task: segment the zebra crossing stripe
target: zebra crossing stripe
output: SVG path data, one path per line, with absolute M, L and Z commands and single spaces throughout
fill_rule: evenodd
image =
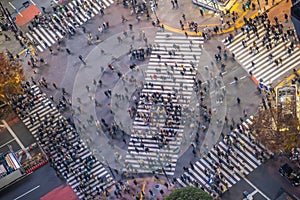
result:
M 92 0 L 83 1 L 79 0 L 74 0 L 65 5 L 66 8 L 59 10 L 59 14 L 53 13 L 51 19 L 50 17 L 51 22 L 47 23 L 47 27 L 37 26 L 39 27 L 34 27 L 32 32 L 27 32 L 26 35 L 29 39 L 29 40 L 33 42 L 39 51 L 42 52 L 48 47 L 50 47 L 55 44 L 57 40 L 56 36 L 63 38 L 62 32 L 68 33 L 71 26 L 75 30 L 79 26 L 86 22 L 97 14 L 98 14 L 101 7 L 105 8 L 112 4 L 114 0 L 107 0 L 109 1 L 103 0 L 103 3 L 95 2 Z M 68 21 L 66 18 L 68 17 L 68 12 L 71 16 Z M 86 13 L 91 12 L 91 17 Z M 54 16 L 58 22 L 54 20 Z M 55 29 L 56 26 L 59 30 Z
M 40 122 L 47 118 L 54 118 L 53 123 L 44 123 L 45 130 L 51 126 L 52 128 L 56 125 L 58 120 L 62 121 L 66 121 L 58 111 L 49 99 L 45 97 L 45 94 L 41 92 L 37 86 L 32 86 L 30 90 L 34 93 L 33 100 L 34 105 L 29 111 L 29 115 L 23 116 L 19 116 L 23 122 L 37 140 L 41 142 L 39 138 L 40 131 L 39 130 L 40 126 Z M 101 178 L 105 177 L 105 181 L 101 182 L 99 180 L 91 179 L 85 183 L 90 186 L 92 194 L 96 194 L 96 187 L 102 187 L 105 189 L 109 187 L 114 184 L 114 180 L 113 180 L 108 172 L 102 164 L 96 159 L 95 162 L 92 166 L 90 173 L 95 175 L 97 177 Z M 79 186 L 80 182 L 72 172 L 68 172 L 66 167 L 58 165 L 58 169 L 65 177 L 65 173 L 67 173 L 66 179 L 68 183 L 79 197 L 80 198 L 84 198 L 83 192 L 77 190 L 77 186 Z M 78 154 L 82 160 L 92 155 L 85 144 L 81 141 L 80 149 L 78 150 Z M 70 137 L 74 132 L 73 128 L 68 124 L 66 129 L 60 134 Z M 75 169 L 79 169 L 83 166 L 82 162 L 73 161 L 68 166 Z M 79 145 L 78 136 L 74 136 L 75 139 L 69 138 L 69 142 L 72 146 Z M 54 161 L 55 162 L 59 162 L 62 158 L 58 157 L 54 149 L 50 153 Z M 40 145 L 45 146 L 50 145 L 50 143 L 45 141 Z M 33 121 L 29 120 L 29 116 L 33 116 Z M 39 120 L 36 120 L 36 117 L 39 117 Z M 61 130 L 60 127 L 56 127 Z
M 75 11 L 74 13 L 73 10 L 75 9 L 72 4 L 71 2 L 67 4 L 66 3 L 66 7 L 67 7 L 69 11 L 72 15 L 76 21 L 79 25 L 82 25 L 84 23 L 79 19 L 79 15 L 77 16 L 76 12 L 75 14 L 76 10 Z
M 51 22 L 49 23 L 48 24 L 50 28 L 51 29 L 55 32 L 58 37 L 59 35 L 59 38 L 63 38 L 62 34 L 57 30 L 54 28 L 52 23 Z
M 244 176 L 240 173 L 248 174 L 262 164 L 254 156 L 254 149 L 249 139 L 245 134 L 249 134 L 248 133 L 239 132 L 239 130 L 235 130 L 227 139 L 229 141 L 231 136 L 237 138 L 237 145 L 241 143 L 240 147 L 234 145 L 230 148 L 233 153 L 228 154 L 228 158 L 234 167 L 234 170 L 241 169 L 241 171 L 234 171 L 237 173 L 232 173 L 229 167 L 227 162 L 221 157 L 220 158 L 223 162 L 218 164 L 220 171 L 223 175 L 225 179 L 221 179 L 221 185 L 226 188 L 224 184 L 228 184 L 229 188 L 243 178 L 244 180 Z M 214 172 L 214 170 L 212 166 L 219 162 L 219 158 L 218 154 L 217 149 L 222 153 L 227 152 L 229 147 L 224 143 L 226 139 L 223 139 L 210 150 L 210 156 L 204 157 L 199 160 L 195 162 L 193 169 L 188 167 L 188 173 L 184 172 L 183 181 L 181 178 L 176 179 L 181 186 L 193 185 L 194 183 L 187 181 L 185 177 L 189 177 L 194 182 L 199 182 L 209 193 L 212 189 L 207 182 L 211 178 L 203 172 L 208 169 Z M 251 116 L 241 124 L 246 128 L 246 132 L 253 123 L 253 117 Z M 264 150 L 261 145 L 256 143 L 257 144 L 253 144 L 257 150 Z M 270 151 L 266 153 L 271 154 Z
M 153 84 L 153 87 L 149 87 L 145 86 L 140 95 L 146 95 L 154 93 L 160 93 L 164 98 L 168 98 L 168 94 L 176 89 L 177 91 L 182 89 L 181 94 L 173 97 L 171 101 L 176 105 L 184 105 L 187 103 L 181 101 L 181 95 L 185 96 L 187 101 L 191 96 L 193 91 L 192 87 L 194 83 L 193 77 L 195 77 L 196 72 L 192 71 L 190 72 L 189 68 L 193 63 L 194 57 L 187 53 L 195 49 L 196 60 L 198 58 L 201 51 L 196 51 L 199 47 L 192 41 L 191 49 L 189 48 L 190 41 L 184 37 L 180 37 L 183 41 L 177 39 L 172 39 L 173 34 L 168 35 L 168 41 L 162 38 L 160 39 L 154 48 L 150 56 L 150 60 L 148 69 L 146 69 L 146 76 L 145 80 Z M 153 124 L 145 123 L 144 119 L 136 115 L 133 124 L 133 133 L 130 137 L 139 137 L 144 138 L 147 134 L 149 137 L 147 143 L 143 142 L 144 147 L 148 147 L 148 152 L 145 152 L 143 148 L 139 148 L 137 142 L 129 143 L 128 149 L 128 153 L 126 157 L 126 163 L 136 163 L 130 166 L 128 170 L 135 172 L 150 172 L 154 169 L 159 169 L 162 165 L 165 166 L 166 173 L 172 175 L 174 174 L 180 146 L 183 135 L 184 128 L 184 124 L 177 124 L 164 130 L 173 130 L 177 132 L 177 136 L 175 138 L 172 136 L 165 136 L 169 141 L 167 145 L 161 149 L 159 146 L 159 142 L 150 135 L 158 131 L 165 125 L 165 115 L 155 114 L 154 113 Z M 173 45 L 176 43 L 180 47 L 187 47 L 185 51 L 180 49 L 180 55 L 170 58 L 167 51 L 175 49 Z M 175 61 L 179 66 L 173 68 L 175 71 L 168 73 L 168 68 L 163 66 L 159 67 L 160 63 L 156 57 L 159 53 L 161 56 L 161 61 L 171 65 L 175 65 Z M 136 111 L 147 115 L 151 114 L 150 110 L 145 109 L 144 105 L 140 103 L 143 101 L 140 100 Z M 181 63 L 185 66 L 186 71 L 185 75 L 181 75 L 179 70 L 182 70 Z M 150 106 L 155 105 L 146 101 L 145 105 Z M 150 160 L 157 160 L 160 162 L 153 162 Z M 177 82 L 171 81 L 175 78 Z M 185 61 L 181 58 L 185 56 Z M 145 134 L 146 129 L 149 133 Z M 158 127 L 154 127 L 155 123 Z M 137 148 L 138 152 L 134 152 Z M 158 33 L 158 35 L 164 35 L 159 33 Z
M 276 70 L 280 72 L 279 73 L 267 75 L 265 79 L 268 80 L 270 80 L 269 83 L 273 83 L 276 79 L 277 81 L 279 77 L 283 76 L 286 72 L 290 71 L 298 66 L 299 66 L 300 50 L 298 49 L 296 49 L 296 53 L 295 54 L 295 49 L 292 57 L 288 57 L 284 60 L 283 61 L 283 65 L 279 67 L 280 68 Z M 287 66 L 289 67 L 284 67 Z
M 250 38 L 247 37 L 247 34 L 240 33 L 234 37 L 231 43 L 227 42 L 223 40 L 224 45 L 226 45 L 228 50 L 229 50 L 235 54 L 237 60 L 247 71 L 252 73 L 256 80 L 263 80 L 264 84 L 268 84 L 272 83 L 277 80 L 292 69 L 296 67 L 300 60 L 299 53 L 299 48 L 294 48 L 290 54 L 287 53 L 287 49 L 291 43 L 291 39 L 285 40 L 287 39 L 280 37 L 276 42 L 274 34 L 270 34 L 269 38 L 273 47 L 271 49 L 267 49 L 263 43 L 263 39 L 265 35 L 266 31 L 263 25 L 259 25 L 257 29 L 259 37 L 257 37 L 251 29 L 250 34 Z M 241 44 L 242 40 L 245 40 L 247 47 L 245 47 Z M 254 53 L 256 50 L 254 46 L 254 42 L 258 48 L 258 52 Z M 279 59 L 283 62 L 276 64 L 275 60 Z M 250 47 L 253 47 L 254 52 L 250 54 Z M 272 55 L 272 60 L 270 60 L 269 55 Z M 254 67 L 253 67 L 251 62 L 254 62 Z
M 48 35 L 46 30 L 42 27 L 39 27 L 39 29 L 40 33 L 44 35 L 46 39 L 47 38 L 52 44 L 51 45 L 55 43 L 57 41 L 53 40 L 53 38 L 49 35 Z M 36 30 L 38 30 L 37 28 Z

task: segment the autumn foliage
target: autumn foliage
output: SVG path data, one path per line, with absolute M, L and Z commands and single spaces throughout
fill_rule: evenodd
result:
M 22 92 L 21 82 L 25 80 L 24 72 L 22 67 L 20 63 L 18 61 L 14 60 L 9 60 L 7 56 L 3 53 L 0 53 L 0 101 L 6 102 L 7 101 L 9 97 L 19 94 L 23 93 Z

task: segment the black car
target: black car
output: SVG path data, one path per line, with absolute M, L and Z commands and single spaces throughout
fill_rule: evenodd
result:
M 284 164 L 284 165 L 280 167 L 279 172 L 282 176 L 286 177 L 291 183 L 293 186 L 297 186 L 300 185 L 300 173 L 298 173 L 292 169 L 289 165 L 289 164 L 285 163 L 287 164 Z

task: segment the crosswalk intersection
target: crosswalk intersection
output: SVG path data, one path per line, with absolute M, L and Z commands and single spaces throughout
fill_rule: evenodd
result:
M 19 97 L 19 105 L 22 104 L 28 106 L 23 112 L 22 109 L 15 108 L 23 122 L 50 157 L 52 160 L 53 166 L 66 180 L 80 199 L 88 199 L 87 195 L 91 197 L 97 196 L 97 190 L 102 191 L 114 184 L 114 181 L 106 167 L 92 155 L 85 143 L 81 140 L 79 135 L 76 131 L 59 112 L 50 100 L 46 96 L 46 94 L 40 91 L 39 87 L 34 85 L 29 88 L 29 92 L 21 97 Z M 54 131 L 58 134 L 53 134 Z
M 74 0 L 61 7 L 55 12 L 48 15 L 44 15 L 43 20 L 34 27 L 30 28 L 26 35 L 35 45 L 37 49 L 41 52 L 50 47 L 58 41 L 68 35 L 71 35 L 75 33 L 77 27 L 81 26 L 86 22 L 91 19 L 100 12 L 115 2 L 112 0 L 100 0 L 102 1 L 94 0 Z
M 126 155 L 125 166 L 130 172 L 139 173 L 150 173 L 154 171 L 170 175 L 174 174 L 183 134 L 185 124 L 182 120 L 182 109 L 188 105 L 192 95 L 196 72 L 195 67 L 200 58 L 203 38 L 199 37 L 192 37 L 186 38 L 186 36 L 179 35 L 169 32 L 158 32 L 156 35 L 146 73 L 144 88 L 142 90 L 137 108 L 137 113 L 135 117 L 131 137 L 128 148 L 128 154 Z
M 203 157 L 191 165 L 177 180 L 180 185 L 184 187 L 189 186 L 194 186 L 199 187 L 212 194 L 221 194 L 227 190 L 255 169 L 262 164 L 263 160 L 267 159 L 273 154 L 260 144 L 256 142 L 249 128 L 253 123 L 253 117 L 251 117 L 246 120 L 236 129 L 226 136 L 209 151 L 206 156 Z
M 300 49 L 296 47 L 290 48 L 292 49 L 289 54 L 289 49 L 293 41 L 292 37 L 288 36 L 277 36 L 273 33 L 279 34 L 277 29 L 268 32 L 264 25 L 258 25 L 258 35 L 251 29 L 248 36 L 246 32 L 241 32 L 233 38 L 232 42 L 229 42 L 229 40 L 223 40 L 224 44 L 228 50 L 235 54 L 236 59 L 249 73 L 251 72 L 254 78 L 258 81 L 268 85 L 281 78 L 286 74 L 291 72 L 295 68 L 299 65 L 300 61 Z M 269 49 L 267 44 L 269 39 L 272 46 Z M 268 37 L 265 35 L 270 35 Z

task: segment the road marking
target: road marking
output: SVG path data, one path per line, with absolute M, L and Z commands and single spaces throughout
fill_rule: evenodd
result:
M 40 185 L 39 185 L 35 187 L 21 195 L 14 199 L 15 200 L 17 200 L 28 194 L 33 191 L 40 187 Z
M 255 190 L 253 192 L 249 194 L 250 196 L 251 197 L 252 197 L 259 191 Z
M 248 76 L 243 76 L 239 79 L 241 80 L 247 77 Z
M 232 11 L 236 11 L 238 6 L 239 6 L 239 3 L 235 2 L 237 3 L 234 3 L 234 4 L 230 10 L 230 13 L 232 13 Z
M 246 178 L 244 177 L 243 179 L 251 186 L 265 198 L 268 200 L 272 200 L 268 197 L 260 190 L 254 185 Z
M 0 148 L 4 147 L 5 146 L 11 142 L 15 140 L 16 139 L 12 139 L 10 140 L 4 144 L 0 146 Z
M 35 7 L 36 5 L 36 3 L 31 0 L 30 1 Z
M 23 17 L 23 15 L 19 12 L 18 8 L 17 10 L 15 6 L 14 8 L 14 5 L 10 2 L 9 1 L 10 6 L 16 11 L 17 11 L 20 16 Z

